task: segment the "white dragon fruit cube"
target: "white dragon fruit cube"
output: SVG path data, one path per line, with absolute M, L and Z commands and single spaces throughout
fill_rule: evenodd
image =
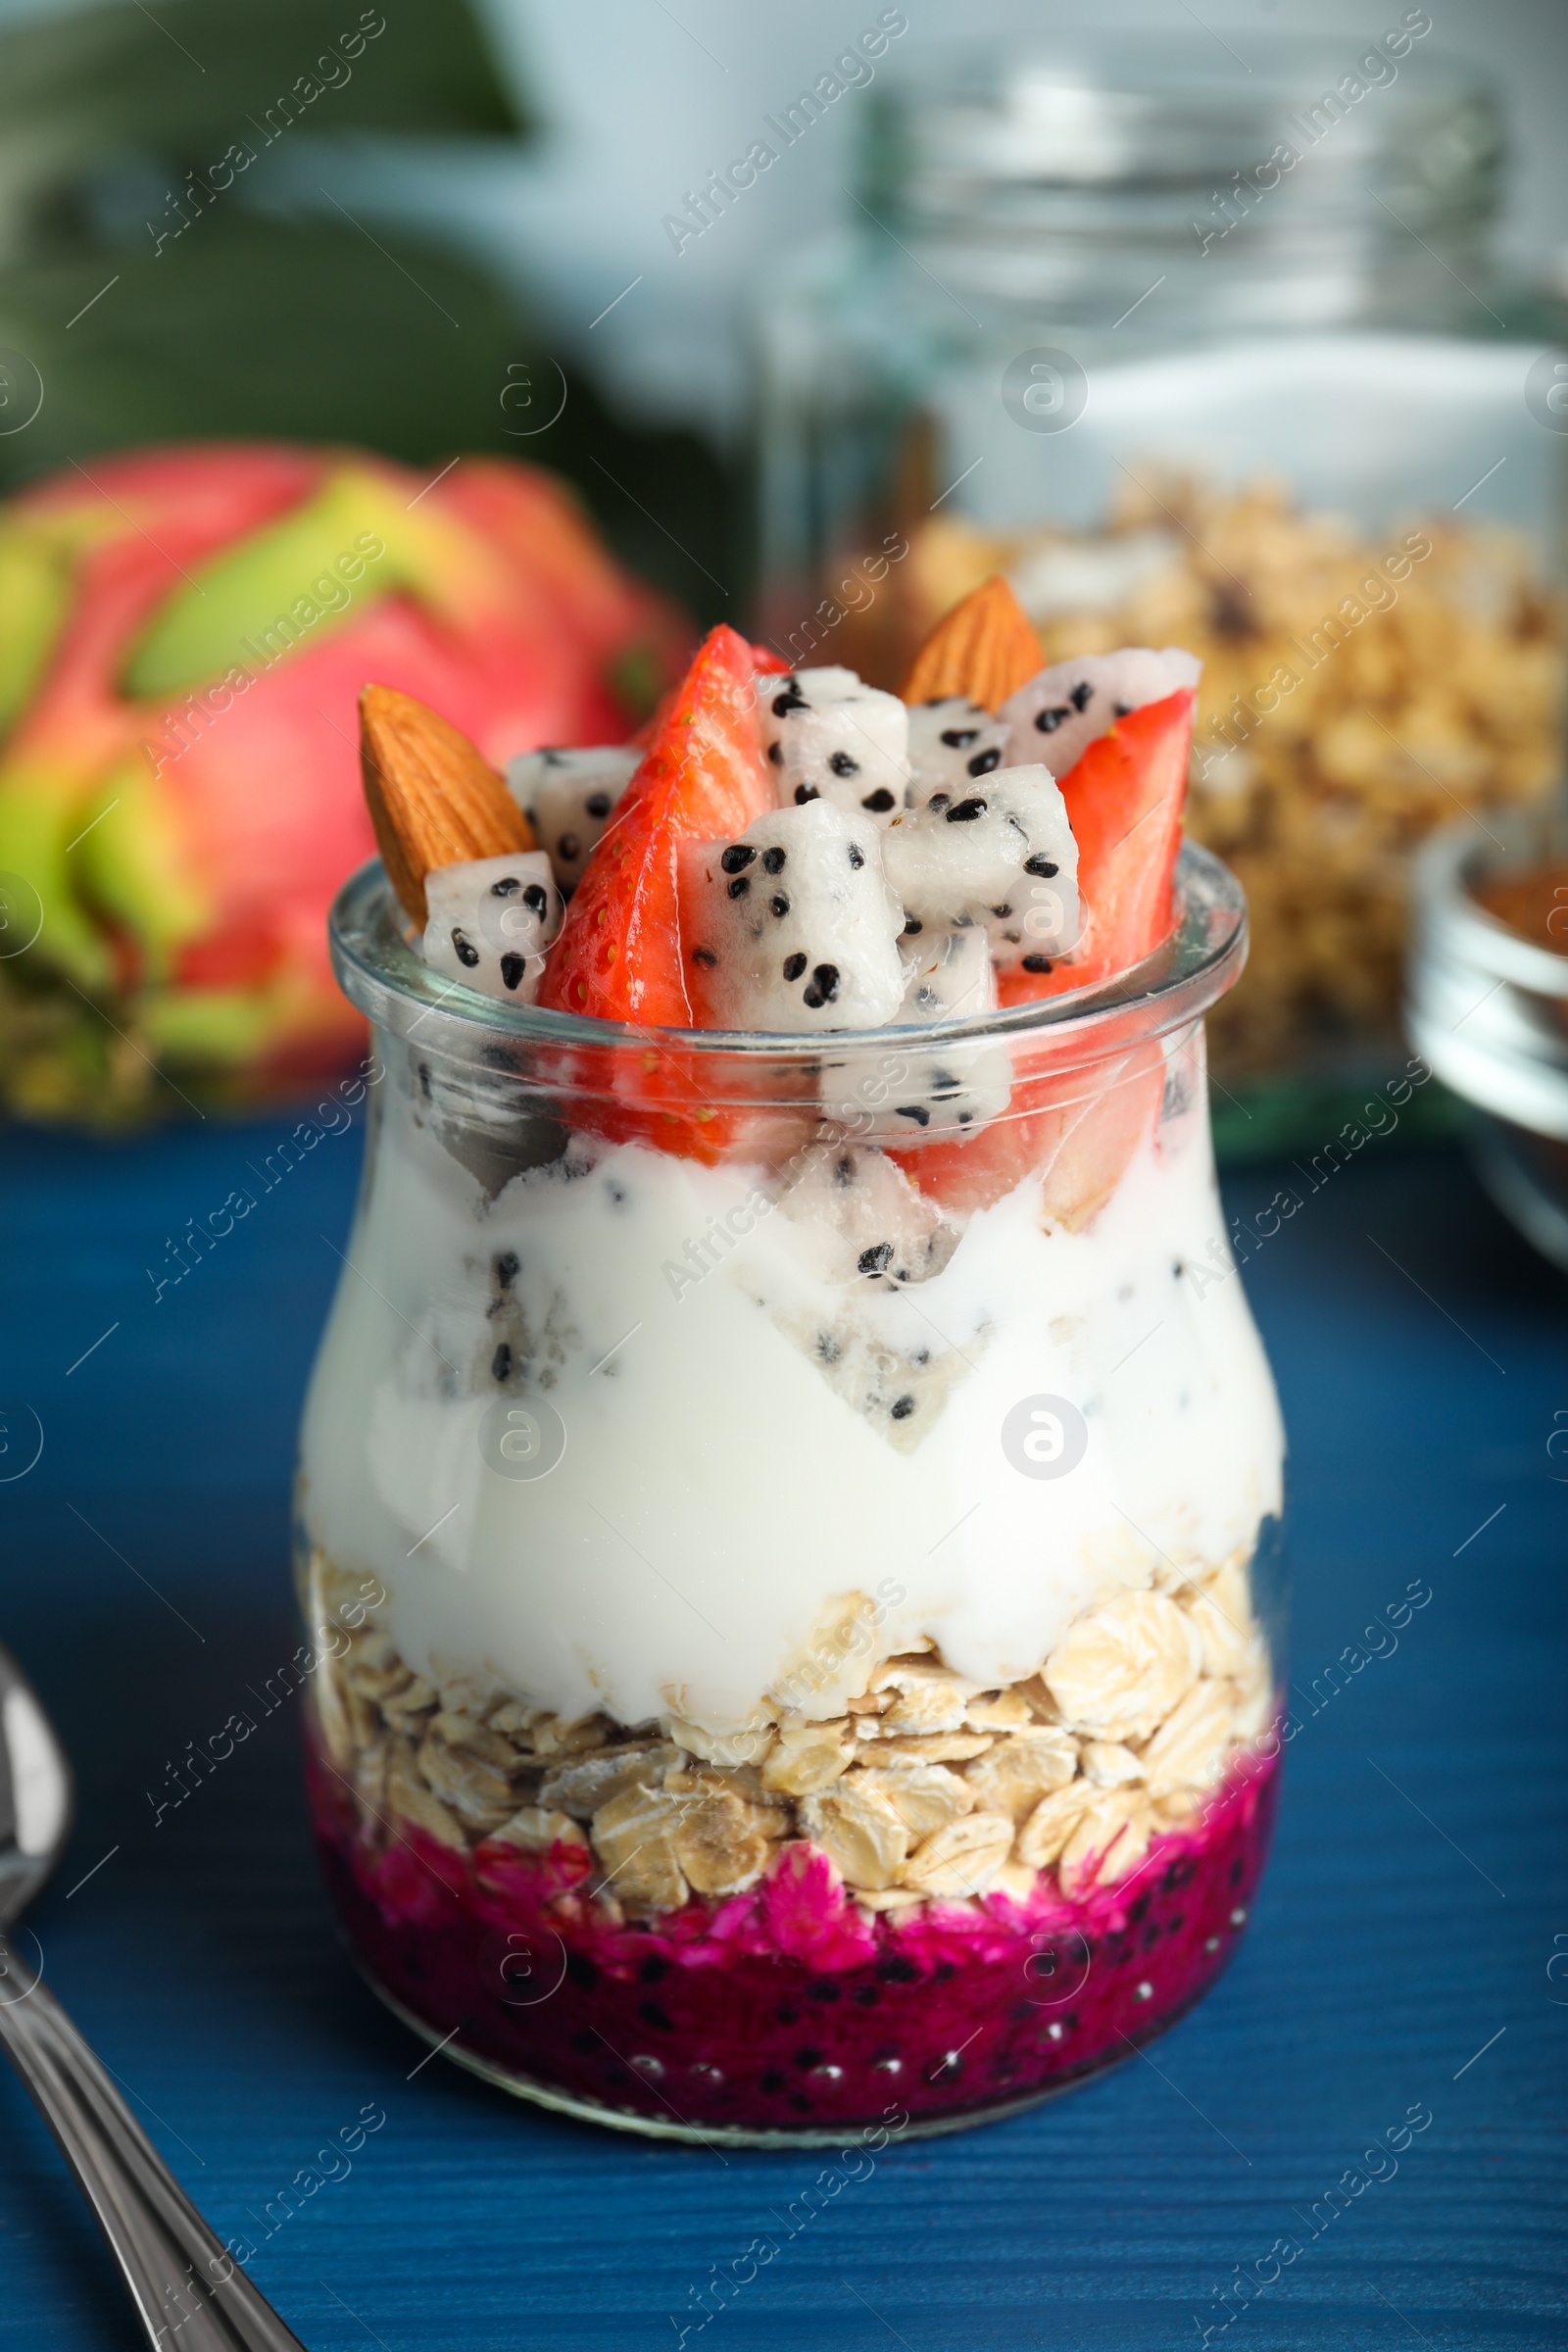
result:
M 882 1152 L 842 1143 L 799 1155 L 803 1172 L 778 1200 L 790 1248 L 772 1252 L 765 1268 L 753 1257 L 737 1264 L 736 1277 L 831 1390 L 896 1451 L 911 1454 L 924 1440 L 990 1337 L 979 1298 L 940 1310 L 941 1333 L 917 1305 L 917 1286 L 941 1274 L 953 1258 L 962 1231 Z M 822 1717 L 843 1709 L 843 1695 L 816 1693 L 808 1705 Z
M 906 942 L 929 928 L 946 931 L 971 924 L 983 926 L 999 969 L 1050 970 L 1052 958 L 1074 944 L 1078 936 L 1077 851 L 1059 790 L 1044 764 L 995 770 L 958 800 L 906 811 L 893 822 L 883 842 L 884 869 L 905 909 Z
M 760 680 L 760 727 L 764 754 L 777 772 L 777 793 L 782 806 L 804 805 L 820 798 L 843 809 L 885 822 L 904 806 L 908 778 L 908 711 L 897 697 L 866 686 L 849 669 L 825 666 Z
M 568 893 L 580 879 L 585 863 L 643 756 L 635 746 L 581 749 L 546 748 L 516 757 L 507 763 L 506 778 L 510 791 L 528 817 L 538 841 L 550 858 L 556 883 Z
M 908 1142 L 922 1133 L 962 1134 L 1001 1114 L 1010 1102 L 1011 1064 L 1005 1047 L 959 1042 L 936 1051 L 905 1035 L 893 1035 L 880 1054 L 862 1056 L 860 1064 L 838 1063 L 824 1068 L 821 1091 L 823 1111 L 865 1143 Z M 906 993 L 895 1022 L 899 1031 L 982 1017 L 997 1007 L 997 987 L 987 932 L 977 924 L 948 932 L 923 934 L 905 948 Z
M 1127 648 L 1108 655 L 1079 657 L 1048 666 L 1004 702 L 999 715 L 1008 726 L 1008 762 L 1015 765 L 1044 759 L 1057 777 L 1066 775 L 1092 741 L 1106 733 L 1117 717 L 1198 683 L 1202 662 L 1181 648 Z
M 917 1284 L 941 1272 L 953 1256 L 959 1235 L 938 1204 L 919 1192 L 900 1167 L 879 1150 L 860 1150 L 846 1142 L 807 1154 L 800 1174 L 780 1196 L 778 1205 L 790 1223 L 798 1255 L 820 1281 L 853 1291 Z
M 840 1063 L 824 1067 L 819 1098 L 824 1117 L 843 1127 L 847 1137 L 860 1144 L 906 1147 L 922 1139 L 963 1137 L 1005 1112 L 1011 1098 L 1011 1059 L 1004 1045 L 957 1042 L 943 1049 L 902 1037 L 892 1040 L 876 1061 L 866 1060 L 863 1067 Z
M 762 814 L 736 841 L 684 845 L 680 864 L 682 939 L 693 1004 L 710 1025 L 785 1034 L 880 1026 L 895 1018 L 906 987 L 898 943 L 904 915 L 883 875 L 878 831 L 870 819 L 817 800 Z
M 964 696 L 950 696 L 909 708 L 908 724 L 911 780 L 906 799 L 911 808 L 928 805 L 935 796 L 945 795 L 950 802 L 963 797 L 979 777 L 992 773 L 1006 763 L 1009 730 L 1006 722 Z
M 991 905 L 984 916 L 993 962 L 998 973 L 1021 970 L 1039 974 L 1051 971 L 1054 959 L 1078 945 L 1084 923 L 1077 886 L 1077 847 L 1063 808 L 1059 837 L 1047 828 L 1045 839 L 1033 835 L 1029 854 L 1006 896 Z
M 899 1024 L 921 1025 L 973 1018 L 997 1009 L 996 976 L 985 927 L 973 923 L 948 931 L 927 930 L 903 941 L 906 991 L 897 1019 Z
M 981 1046 L 958 1044 L 943 1050 L 908 1050 L 904 1077 L 890 1091 L 888 1105 L 870 1128 L 868 1141 L 909 1143 L 923 1134 L 931 1138 L 964 1136 L 1004 1113 L 1010 1102 L 1012 1070 L 1009 1053 L 1000 1044 Z
M 426 873 L 427 921 L 421 945 L 429 967 L 477 991 L 511 1002 L 535 1001 L 548 948 L 560 929 L 564 905 L 545 851 L 455 862 Z

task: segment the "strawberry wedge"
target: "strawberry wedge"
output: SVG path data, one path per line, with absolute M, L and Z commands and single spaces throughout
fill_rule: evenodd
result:
M 765 664 L 737 633 L 722 625 L 712 631 L 655 725 L 641 763 L 588 862 L 546 968 L 538 1000 L 543 1005 L 606 1020 L 663 1028 L 695 1026 L 684 978 L 677 892 L 679 845 L 736 835 L 775 803 L 772 776 L 760 753 L 754 673 Z M 613 1140 L 637 1140 L 710 1164 L 733 1156 L 760 1156 L 794 1148 L 802 1125 L 799 1115 L 747 1104 L 716 1105 L 706 1098 L 713 1079 L 690 1049 L 653 1045 L 635 1060 L 590 1049 L 574 1057 L 574 1082 L 586 1099 L 600 1098 L 590 1123 Z
M 1004 1007 L 1082 988 L 1127 970 L 1153 953 L 1172 929 L 1172 880 L 1180 844 L 1196 696 L 1185 689 L 1128 713 L 1091 744 L 1059 784 L 1079 852 L 1078 881 L 1086 917 L 1085 937 L 1046 974 L 1011 971 L 998 980 Z M 1044 1209 L 1052 1221 L 1078 1228 L 1106 1200 L 1158 1112 L 1164 1074 L 1157 1049 L 1146 1046 L 1095 1071 L 1092 1098 L 1047 1076 L 1015 1088 L 1013 1110 L 967 1140 L 896 1155 L 916 1188 L 957 1211 L 991 1205 L 1036 1168 L 1044 1175 Z
M 1013 1108 L 967 1140 L 937 1142 L 920 1150 L 889 1152 L 917 1190 L 957 1215 L 992 1206 L 1037 1172 L 1042 1179 L 1042 1212 L 1050 1223 L 1080 1231 L 1106 1201 L 1158 1115 L 1165 1076 L 1158 1041 L 1136 1044 L 1117 1059 L 1095 1062 L 1089 1070 L 1027 1073 L 1014 1088 Z
M 1172 929 L 1172 877 L 1180 847 L 1196 696 L 1189 688 L 1122 716 L 1087 749 L 1059 784 L 1079 855 L 1078 884 L 1087 918 L 1083 940 L 1047 974 L 1009 973 L 1000 983 L 1001 1003 L 1009 1005 L 1082 987 L 1125 971 L 1153 953 Z
M 540 1004 L 603 1020 L 670 1027 L 693 1025 L 680 950 L 676 868 L 678 845 L 687 840 L 710 841 L 737 834 L 773 804 L 772 783 L 758 741 L 754 651 L 735 631 L 722 624 L 712 630 L 691 664 L 608 827 L 590 857 L 541 983 Z
M 662 731 L 683 689 L 683 682 L 666 690 L 643 724 L 626 739 L 629 744 L 645 751 Z M 760 676 L 787 673 L 789 664 L 769 649 L 754 645 L 751 650 L 755 671 Z

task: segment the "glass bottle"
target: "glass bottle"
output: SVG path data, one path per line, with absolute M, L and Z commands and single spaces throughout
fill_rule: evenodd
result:
M 1395 1059 L 1410 853 L 1438 822 L 1540 802 L 1558 774 L 1567 368 L 1561 312 L 1498 283 L 1489 253 L 1503 148 L 1494 104 L 1431 53 L 1431 18 L 1414 8 L 1378 41 L 1297 49 L 1247 39 L 1245 61 L 1201 40 L 1069 44 L 1055 57 L 941 58 L 866 94 L 872 134 L 844 229 L 772 279 L 760 321 L 760 550 L 762 632 L 792 661 L 840 662 L 893 687 L 934 617 L 995 568 L 1007 570 L 1052 659 L 1132 643 L 1185 645 L 1205 660 L 1188 826 L 1237 869 L 1252 907 L 1252 964 L 1213 1026 L 1220 1146 L 1254 1152 L 1322 1136 L 1346 1086 L 1377 1078 Z

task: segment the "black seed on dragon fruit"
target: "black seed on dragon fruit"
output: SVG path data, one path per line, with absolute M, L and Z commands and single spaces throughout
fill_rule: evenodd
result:
M 906 1054 L 906 1076 L 893 1091 L 888 1109 L 875 1118 L 868 1140 L 900 1142 L 920 1134 L 961 1136 L 975 1131 L 1006 1110 L 1011 1093 L 1011 1063 L 1005 1048 L 998 1044 L 989 1046 L 954 1045 L 941 1054 L 911 1052 Z
M 941 1335 L 919 1308 L 916 1286 L 943 1274 L 958 1242 L 959 1229 L 879 1150 L 855 1150 L 816 1156 L 777 1202 L 792 1228 L 792 1258 L 808 1280 L 806 1290 L 773 1297 L 749 1262 L 737 1265 L 736 1276 L 822 1380 L 897 1451 L 911 1452 L 939 1419 L 950 1395 L 986 1347 L 990 1336 L 980 1302 L 950 1302 L 939 1315 Z
M 895 1017 L 905 990 L 897 942 L 904 917 L 883 876 L 877 831 L 868 816 L 844 811 L 825 798 L 764 813 L 734 843 L 684 844 L 680 854 L 681 924 L 694 1005 L 710 1025 L 787 1034 L 841 1028 L 880 1027 Z M 758 872 L 788 877 L 788 889 L 751 889 Z
M 884 868 L 909 918 L 938 932 L 972 924 L 983 925 L 999 969 L 1017 968 L 1025 955 L 1062 953 L 1078 937 L 1077 851 L 1060 794 L 1046 765 L 1036 763 L 997 770 L 984 779 L 984 790 L 952 801 L 942 794 L 895 819 L 883 840 Z
M 967 697 L 950 696 L 909 710 L 909 756 L 912 774 L 906 802 L 910 808 L 924 807 L 939 792 L 956 798 L 968 790 L 974 779 L 991 774 L 1006 762 L 1009 731 L 1006 723 Z
M 588 749 L 545 749 L 519 756 L 507 762 L 506 779 L 510 790 L 530 820 L 538 842 L 550 858 L 556 882 L 568 893 L 580 878 L 585 862 L 642 757 L 636 747 L 603 747 Z
M 563 903 L 546 852 L 462 861 L 431 870 L 426 877 L 427 922 L 421 947 L 426 963 L 434 970 L 504 1001 L 532 1002 L 537 994 L 547 949 L 562 924 Z
M 944 1268 L 956 1246 L 957 1231 L 882 1152 L 855 1149 L 825 1162 L 814 1162 L 782 1196 L 779 1205 L 799 1230 L 802 1260 L 819 1279 L 855 1291 L 869 1284 L 905 1287 L 924 1281 Z
M 844 808 L 884 820 L 903 805 L 908 777 L 908 712 L 899 698 L 864 685 L 853 671 L 840 667 L 807 668 L 782 681 L 760 681 L 760 721 L 763 746 L 770 762 L 780 771 L 780 800 L 804 807 L 818 797 Z
M 918 1136 L 963 1136 L 1005 1111 L 1010 1099 L 1011 1063 L 1004 1046 L 956 1041 L 938 1053 L 907 1037 L 894 1035 L 881 1053 L 824 1066 L 820 1089 L 824 1114 L 847 1125 L 864 1142 L 904 1144 Z M 895 1023 L 900 1030 L 985 1016 L 997 1004 L 996 978 L 986 930 L 978 924 L 922 937 L 920 952 L 906 957 L 906 994 Z
M 1181 649 L 1128 648 L 1103 656 L 1084 656 L 1051 665 L 1032 678 L 1004 704 L 998 717 L 1007 726 L 1007 760 L 1014 764 L 1044 759 L 1055 776 L 1064 776 L 1094 740 L 1105 733 L 1117 717 L 1198 682 L 1201 662 Z

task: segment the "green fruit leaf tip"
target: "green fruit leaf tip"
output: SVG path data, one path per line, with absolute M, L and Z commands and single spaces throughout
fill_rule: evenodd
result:
M 0 739 L 5 736 L 28 700 L 47 663 L 66 617 L 71 597 L 73 563 L 58 534 L 49 534 L 19 522 L 0 524 Z
M 166 600 L 128 655 L 121 683 L 128 697 L 165 701 L 241 665 L 255 673 L 299 645 L 312 644 L 404 581 L 393 538 L 397 503 L 383 482 L 367 470 L 343 469 L 305 505 L 195 570 L 190 583 Z
M 136 1001 L 137 1025 L 158 1058 L 182 1066 L 244 1065 L 264 1052 L 278 1025 L 278 1006 L 268 994 L 237 988 L 209 987 L 174 990 L 148 989 Z
M 0 873 L 16 875 L 35 896 L 42 908 L 41 928 L 24 956 L 30 970 L 40 965 L 63 971 L 78 985 L 89 989 L 101 986 L 109 979 L 110 965 L 105 941 L 73 890 L 67 862 L 68 822 L 74 833 L 75 795 L 63 792 L 60 777 L 40 767 L 23 768 L 18 764 L 0 772 Z
M 209 897 L 188 874 L 183 841 L 169 802 L 141 760 L 113 772 L 81 813 L 71 869 L 79 897 L 117 921 L 139 942 L 148 978 L 165 977 L 175 950 L 205 932 L 213 917 Z

